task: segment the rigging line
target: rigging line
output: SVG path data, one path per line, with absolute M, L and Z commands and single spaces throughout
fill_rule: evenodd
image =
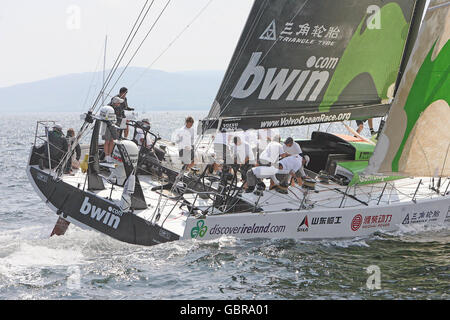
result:
M 142 14 L 146 8 L 149 1 L 150 0 L 146 0 L 146 1 L 139 14 L 131 30 L 114 63 L 107 77 L 107 79 L 97 97 L 94 103 L 91 108 L 91 112 L 95 107 L 98 102 L 101 96 L 102 92 L 104 92 L 109 82 L 113 75 L 116 71 L 121 61 L 128 50 L 130 45 L 134 39 L 135 36 L 146 17 L 149 11 L 153 4 L 154 0 L 152 2 L 144 15 L 142 19 L 141 18 Z M 135 30 L 136 27 L 136 32 Z
M 426 161 L 425 161 L 427 165 L 429 174 L 431 176 L 433 176 L 432 170 L 430 166 L 430 162 L 429 161 L 426 153 L 420 141 L 420 139 L 417 139 L 417 143 L 419 146 L 424 156 Z M 419 129 L 420 123 L 416 131 L 419 131 L 420 133 Z
M 114 71 L 108 79 L 107 83 L 104 86 L 98 98 L 99 99 L 106 90 L 107 87 L 111 81 L 113 79 L 114 75 L 119 68 L 120 64 L 128 51 L 133 41 L 146 18 L 154 2 L 154 0 L 152 2 L 145 13 L 138 26 L 126 48 L 124 52 L 120 58 L 117 62 L 117 66 L 115 67 Z M 110 90 L 107 95 L 107 97 L 108 97 L 112 96 L 110 94 L 115 85 L 114 83 L 114 85 Z M 103 105 L 104 104 L 106 100 L 104 99 L 103 98 L 101 105 Z
M 140 19 L 142 14 L 147 6 L 149 0 L 146 1 L 139 14 L 139 15 L 134 24 L 114 64 L 108 75 L 107 80 L 103 85 L 101 90 L 98 94 L 96 99 L 94 103 L 89 110 L 89 112 L 93 112 L 100 98 L 104 92 L 109 83 L 126 53 L 133 40 L 146 17 L 148 13 L 154 2 L 153 0 L 139 24 L 127 47 L 127 43 L 130 38 Z M 83 133 L 89 125 L 85 120 L 78 133 L 74 144 L 69 153 L 73 152 L 74 148 L 79 144 L 79 141 Z M 67 153 L 63 159 L 63 167 L 67 161 Z M 62 175 L 62 171 L 58 171 L 58 176 Z
M 241 51 L 238 55 L 239 58 L 250 40 L 250 32 L 247 36 L 246 40 L 244 40 L 244 44 L 242 47 Z M 196 140 L 194 150 L 194 152 L 198 149 L 200 142 L 203 139 L 199 136 Z M 174 184 L 174 187 L 178 181 L 179 183 L 179 178 L 180 180 L 182 175 L 184 175 L 185 169 L 185 168 L 183 168 L 177 178 Z M 257 24 L 261 18 L 262 15 L 259 15 L 259 16 L 255 21 L 251 27 L 250 29 L 253 29 Z M 204 133 L 212 127 L 212 123 L 205 129 L 207 130 L 202 130 Z M 226 107 L 220 112 L 219 117 L 225 111 Z M 261 11 L 267 5 L 268 0 L 266 0 L 266 5 L 261 7 Z M 234 68 L 238 65 L 235 62 L 235 66 L 231 69 L 233 72 Z M 212 144 L 212 139 L 209 144 Z M 164 207 L 167 203 L 167 200 L 164 205 Z
M 91 80 L 89 87 L 88 92 L 84 101 L 82 105 L 84 106 L 82 107 L 86 107 L 87 102 L 89 98 L 91 91 L 95 78 L 96 73 L 98 70 L 101 59 L 101 54 L 100 54 L 93 74 Z
M 228 77 L 224 78 L 221 87 L 225 87 L 227 86 L 229 81 L 230 81 L 231 76 L 236 68 L 241 57 L 250 40 L 255 28 L 258 24 L 266 7 L 267 7 L 267 2 L 266 0 L 266 5 L 262 6 L 256 15 L 256 18 L 252 24 L 249 29 L 249 31 L 243 41 L 243 44 L 238 52 L 236 52 L 236 58 L 233 65 L 230 65 L 229 70 L 230 68 L 230 72 L 227 72 L 228 76 Z
M 267 56 L 278 42 L 279 42 L 279 38 L 277 38 L 270 47 L 265 54 L 261 59 L 261 63 L 264 61 Z M 305 2 L 299 9 L 291 19 L 289 22 L 292 22 L 300 13 L 309 1 L 310 0 L 306 0 Z M 234 100 L 234 97 L 231 97 L 230 101 L 226 105 L 224 109 L 220 114 L 220 115 L 224 113 L 222 112 L 225 111 L 228 107 L 230 103 Z
M 267 56 L 271 51 L 276 44 L 277 44 L 279 40 L 277 38 L 263 57 L 262 56 L 261 62 L 264 61 Z M 296 18 L 294 17 L 298 16 L 303 9 L 309 1 L 310 0 L 306 0 L 305 2 L 290 20 L 291 22 Z M 226 104 L 219 114 L 218 118 L 222 115 L 229 106 L 234 99 L 234 97 L 231 97 L 231 98 Z M 208 129 L 212 126 L 212 124 L 211 122 Z
M 124 52 L 118 61 L 117 64 L 113 73 L 109 79 L 102 92 L 104 92 L 112 79 L 115 73 L 118 69 L 120 64 L 128 51 L 130 47 L 132 42 L 136 36 L 138 32 L 146 18 L 149 12 L 153 5 L 155 0 L 152 0 L 151 4 L 150 5 L 147 9 L 144 15 L 136 29 L 131 39 L 126 47 L 125 51 Z M 114 83 L 114 85 L 110 90 L 107 96 L 110 96 L 110 94 L 115 85 Z M 102 104 L 104 104 L 105 100 L 104 101 L 103 99 Z
M 219 117 L 222 115 L 229 106 L 233 100 L 234 99 L 232 96 L 231 98 L 226 105 L 220 112 L 218 116 Z M 307 0 L 295 14 L 291 19 L 292 22 L 295 18 L 303 9 L 309 1 L 310 0 Z M 264 56 L 261 61 L 265 61 L 264 60 L 268 54 L 273 48 L 278 41 L 278 38 L 272 45 Z M 211 122 L 208 126 L 206 130 L 203 130 L 203 133 L 204 132 L 212 127 L 213 123 Z M 182 170 L 177 178 L 177 181 L 179 176 L 183 174 L 184 174 L 184 170 Z M 200 142 L 199 141 L 198 137 L 196 143 Z M 244 45 L 242 51 L 243 51 L 245 47 Z M 164 205 L 168 204 L 167 203 L 167 200 L 166 202 Z M 267 1 L 266 4 L 267 6 Z M 261 18 L 260 16 L 259 19 Z
M 447 148 L 447 150 L 446 155 L 444 161 L 441 172 L 440 176 L 442 177 L 443 175 L 444 170 L 447 159 L 448 154 L 450 149 L 450 141 Z
M 150 5 L 147 9 L 144 15 L 141 20 L 142 14 L 147 6 L 149 0 L 147 0 L 144 5 L 129 34 L 126 40 L 107 77 L 106 82 L 104 82 L 102 88 L 98 94 L 93 104 L 89 110 L 89 112 L 93 112 L 101 98 L 103 97 L 105 90 L 108 86 L 119 66 L 121 61 L 122 61 L 141 26 L 148 14 L 155 0 L 152 0 Z M 79 143 L 80 136 L 89 124 L 85 121 L 79 131 L 79 133 L 77 136 L 75 146 Z M 108 98 L 112 89 L 107 95 Z M 104 103 L 104 100 L 101 102 Z M 63 161 L 67 161 L 66 159 Z
M 138 47 L 135 51 L 133 55 L 123 70 L 114 84 L 108 94 L 110 94 L 113 89 L 118 82 L 121 78 L 128 67 L 148 37 L 151 32 L 154 28 L 161 17 L 165 11 L 172 0 L 168 0 L 166 4 L 151 27 Z
M 450 1 L 446 2 L 432 7 L 430 7 L 426 10 L 430 11 L 440 8 L 450 5 Z
M 186 32 L 195 21 L 199 18 L 212 2 L 214 0 L 209 0 L 209 1 L 197 14 L 181 32 L 173 39 L 165 49 L 161 52 L 157 58 L 153 60 L 151 64 L 144 70 L 138 78 L 129 88 L 133 88 L 136 84 L 151 67 L 159 60 L 180 37 Z

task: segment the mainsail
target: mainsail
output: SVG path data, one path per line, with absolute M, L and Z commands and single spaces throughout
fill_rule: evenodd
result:
M 400 85 L 383 132 L 380 136 L 374 154 L 370 160 L 367 173 L 398 174 L 413 176 L 445 177 L 450 175 L 450 109 L 449 105 L 450 95 L 450 46 L 448 41 L 450 36 L 450 1 L 436 0 L 431 1 L 426 15 Z
M 293 126 L 297 125 L 368 118 L 385 115 L 390 107 L 407 41 L 418 1 L 414 0 L 342 0 L 338 1 L 332 0 L 315 1 L 311 0 L 256 0 L 208 117 L 210 124 L 220 118 L 220 129 L 254 129 Z

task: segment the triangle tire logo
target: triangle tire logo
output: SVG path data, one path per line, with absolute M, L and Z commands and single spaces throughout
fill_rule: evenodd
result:
M 276 28 L 275 19 L 274 19 L 265 30 L 262 34 L 259 39 L 262 40 L 269 40 L 276 41 Z
M 409 212 L 406 217 L 404 219 L 402 223 L 403 225 L 408 224 L 410 223 Z

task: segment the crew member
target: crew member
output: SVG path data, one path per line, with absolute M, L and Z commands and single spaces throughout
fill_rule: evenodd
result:
M 72 168 L 78 169 L 79 167 L 79 160 L 81 156 L 81 148 L 79 144 L 76 144 L 74 151 L 72 151 L 72 155 L 69 158 L 66 164 L 65 173 L 73 174 L 72 173 Z M 75 132 L 73 128 L 71 128 L 67 130 L 66 139 L 68 143 L 68 150 L 70 150 L 72 145 L 74 144 L 76 139 L 75 136 Z M 76 154 L 75 159 L 73 152 L 75 152 Z
M 246 185 L 246 174 L 249 169 L 255 164 L 255 157 L 252 148 L 249 144 L 244 141 L 238 136 L 233 136 L 233 143 L 231 149 L 234 160 L 235 169 L 239 171 L 244 182 L 244 189 Z
M 114 107 L 117 119 L 117 126 L 121 129 L 119 133 L 119 136 L 121 136 L 123 130 L 124 132 L 124 138 L 127 138 L 128 136 L 129 131 L 129 127 L 127 122 L 123 123 L 121 122 L 125 121 L 126 116 L 125 115 L 125 111 L 134 111 L 134 108 L 130 108 L 128 105 L 127 98 L 128 89 L 126 87 L 122 87 L 119 92 L 119 94 L 113 97 L 110 104 L 109 105 L 113 106 L 113 99 L 115 98 L 119 98 L 124 101 L 122 102 L 121 102 L 119 106 L 115 107 Z
M 277 166 L 280 156 L 285 153 L 284 152 L 283 147 L 280 143 L 280 137 L 278 134 L 273 137 L 271 142 L 269 142 L 263 152 L 260 154 L 259 159 L 259 165 L 272 166 Z
M 310 159 L 308 155 L 301 156 L 299 155 L 295 155 L 293 156 L 289 156 L 282 159 L 279 163 L 279 170 L 278 174 L 279 174 L 278 178 L 280 181 L 280 185 L 285 187 L 291 182 L 292 185 L 294 180 L 297 180 L 298 185 L 302 185 L 302 179 L 305 179 L 307 176 L 304 170 L 304 166 L 308 166 Z M 280 188 L 276 190 L 286 194 L 288 192 L 283 192 L 284 190 Z M 291 181 L 288 180 L 291 176 Z
M 50 153 L 51 167 L 54 168 L 58 165 L 62 158 L 68 150 L 68 142 L 64 136 L 62 126 L 58 124 L 55 124 L 52 130 L 48 132 L 48 142 Z M 43 165 L 48 165 L 48 153 L 46 148 L 45 150 L 45 155 L 47 159 Z
M 185 119 L 185 126 L 184 126 L 176 131 L 174 137 L 174 142 L 178 144 L 179 156 L 181 161 L 188 170 L 194 165 L 194 147 L 195 131 L 193 125 L 195 120 L 190 116 Z
M 253 192 L 255 188 L 256 184 L 258 184 L 258 189 L 263 189 L 259 187 L 262 181 L 261 179 L 270 178 L 272 183 L 271 190 L 275 188 L 279 193 L 287 193 L 287 189 L 290 177 L 297 180 L 299 185 L 302 185 L 302 181 L 298 179 L 303 179 L 307 177 L 302 167 L 307 166 L 310 160 L 309 156 L 305 155 L 303 157 L 299 155 L 286 157 L 279 161 L 278 168 L 272 167 L 261 166 L 250 169 L 247 173 L 247 179 L 248 187 L 245 193 Z
M 292 137 L 288 137 L 285 141 L 283 147 L 284 154 L 283 152 L 282 156 L 283 158 L 286 157 L 294 155 L 298 155 L 302 153 L 302 151 L 300 145 L 296 142 L 294 141 Z
M 214 136 L 214 153 L 215 157 L 214 166 L 214 171 L 219 172 L 217 171 L 222 170 L 225 172 L 229 172 L 229 168 L 227 165 L 233 164 L 233 158 L 232 158 L 229 146 L 230 145 L 232 136 L 226 132 L 216 132 Z
M 105 161 L 109 163 L 113 161 L 112 160 L 111 155 L 114 148 L 114 139 L 118 139 L 119 135 L 115 126 L 111 123 L 107 125 L 107 126 L 105 133 L 102 137 L 105 142 L 104 146 L 105 160 Z M 109 106 L 113 108 L 117 118 L 117 111 L 120 106 L 123 102 L 124 100 L 118 97 L 114 97 L 111 102 Z
M 153 141 L 148 133 L 144 132 L 141 128 L 136 128 L 136 134 L 135 138 L 136 140 L 138 145 L 147 148 L 151 147 L 153 143 Z M 141 122 L 146 128 L 150 129 L 150 122 L 147 118 L 143 118 Z

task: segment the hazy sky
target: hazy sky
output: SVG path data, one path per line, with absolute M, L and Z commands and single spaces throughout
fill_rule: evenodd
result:
M 103 51 L 105 35 L 108 35 L 107 67 L 111 67 L 143 5 L 146 0 L 1 0 L 0 13 L 0 39 L 1 43 L 0 76 L 0 87 L 38 80 L 70 73 L 100 71 L 103 67 Z M 152 68 L 169 71 L 190 70 L 222 70 L 226 69 L 254 0 L 213 0 L 205 12 L 189 28 Z M 162 17 L 131 65 L 136 66 L 147 67 L 187 25 L 210 0 L 172 0 L 167 10 Z M 156 0 L 136 39 L 134 49 L 147 32 L 162 8 L 168 0 Z M 128 61 L 129 54 L 123 61 Z

